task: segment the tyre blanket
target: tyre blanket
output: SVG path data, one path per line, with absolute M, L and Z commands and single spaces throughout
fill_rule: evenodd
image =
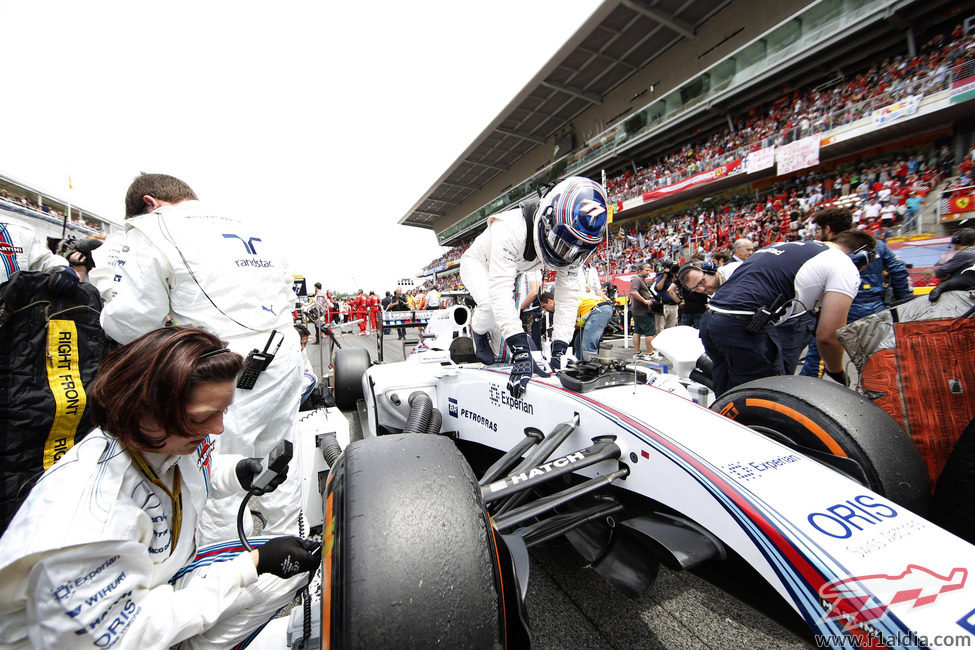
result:
M 101 300 L 97 289 L 83 282 L 63 296 L 56 296 L 47 289 L 48 273 L 20 271 L 0 287 L 0 448 L 0 533 L 5 530 L 36 479 L 90 430 L 85 387 L 92 381 L 103 354 L 105 339 L 99 323 Z

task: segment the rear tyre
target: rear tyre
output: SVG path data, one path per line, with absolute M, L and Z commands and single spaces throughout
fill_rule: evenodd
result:
M 371 363 L 368 351 L 360 348 L 344 348 L 336 351 L 333 362 L 333 376 L 335 404 L 341 411 L 350 411 L 355 409 L 357 400 L 363 397 L 362 378 Z
M 408 647 L 463 647 L 496 648 L 505 646 L 503 592 L 496 540 L 473 472 L 452 442 L 445 437 L 422 434 L 394 434 L 350 443 L 333 471 L 325 499 L 326 504 L 322 636 L 328 635 L 334 648 Z
M 834 382 L 803 376 L 780 376 L 760 379 L 733 388 L 712 404 L 712 409 L 767 436 L 827 463 L 885 497 L 919 514 L 926 514 L 930 499 L 930 486 L 925 464 L 910 438 L 887 413 L 864 397 Z M 845 459 L 856 461 L 858 469 Z M 828 456 L 838 457 L 834 464 Z

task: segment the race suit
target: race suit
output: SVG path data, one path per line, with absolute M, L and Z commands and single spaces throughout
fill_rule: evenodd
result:
M 0 224 L 0 284 L 6 281 L 11 275 L 19 270 L 32 271 L 44 271 L 63 266 L 68 266 L 68 261 L 63 257 L 53 254 L 37 236 L 34 228 L 27 224 L 4 217 Z
M 173 541 L 173 499 L 144 475 L 116 439 L 96 428 L 41 477 L 0 542 L 0 648 L 101 648 L 130 649 L 167 648 L 183 641 L 184 648 L 229 648 L 242 641 L 288 603 L 307 578 L 307 573 L 284 580 L 267 573 L 258 577 L 252 557 L 236 544 L 198 549 L 193 530 L 209 493 L 244 496 L 234 471 L 240 457 L 212 454 L 208 439 L 192 455 L 142 454 L 163 483 L 173 486 L 177 466 L 180 477 L 181 524 L 179 537 Z
M 472 330 L 478 334 L 485 334 L 497 326 L 503 339 L 524 332 L 518 309 L 513 296 L 515 278 L 519 273 L 543 267 L 543 261 L 537 252 L 535 260 L 524 260 L 527 237 L 532 236 L 527 230 L 521 207 L 519 206 L 490 218 L 487 229 L 479 235 L 461 257 L 460 270 L 461 279 L 477 304 L 472 319 Z M 554 290 L 555 306 L 553 332 L 553 339 L 571 343 L 576 317 L 579 276 L 579 266 L 558 269 Z
M 217 442 L 219 451 L 264 458 L 281 439 L 293 440 L 302 385 L 302 361 L 299 337 L 293 326 L 291 312 L 295 299 L 292 281 L 280 259 L 270 247 L 272 239 L 254 225 L 209 211 L 199 201 L 187 201 L 127 220 L 125 248 L 116 264 L 115 293 L 102 311 L 101 322 L 107 335 L 123 344 L 164 325 L 168 313 L 177 324 L 206 328 L 227 341 L 231 349 L 246 358 L 250 351 L 264 349 L 272 332 L 277 332 L 269 353 L 283 340 L 272 362 L 259 376 L 252 390 L 237 389 L 224 421 L 226 431 Z M 289 472 L 288 480 L 272 493 L 252 499 L 250 504 L 264 515 L 266 534 L 297 534 L 300 497 L 299 472 Z M 206 543 L 236 538 L 237 499 L 213 499 L 201 521 L 201 542 Z

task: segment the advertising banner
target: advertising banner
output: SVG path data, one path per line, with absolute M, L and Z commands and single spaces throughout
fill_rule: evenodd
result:
M 763 148 L 748 154 L 745 160 L 745 173 L 749 174 L 773 167 L 775 163 L 775 146 Z
M 873 111 L 873 122 L 878 125 L 886 124 L 902 117 L 914 114 L 918 111 L 921 97 L 912 95 L 894 103 Z
M 791 172 L 820 164 L 819 163 L 820 136 L 814 135 L 796 141 L 778 148 L 776 155 L 778 167 L 777 172 L 780 176 Z
M 690 188 L 706 184 L 725 177 L 743 172 L 742 160 L 738 159 L 714 169 L 694 175 L 680 182 L 651 191 L 643 193 L 642 197 L 644 202 L 648 202 L 672 195 Z

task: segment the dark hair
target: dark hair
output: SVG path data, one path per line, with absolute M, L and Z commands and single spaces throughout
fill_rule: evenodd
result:
M 816 211 L 813 215 L 813 221 L 820 227 L 824 229 L 828 226 L 834 235 L 852 228 L 852 214 L 850 210 L 845 208 L 828 208 Z
M 955 232 L 951 239 L 952 244 L 967 246 L 975 245 L 975 229 L 971 228 L 961 228 Z
M 320 289 L 322 288 L 322 284 L 320 282 L 316 282 L 314 285 L 315 288 Z
M 832 240 L 834 244 L 843 246 L 851 252 L 855 251 L 861 248 L 866 248 L 866 250 L 872 251 L 876 249 L 876 239 L 868 233 L 852 229 L 849 229 L 836 234 Z
M 711 256 L 712 260 L 716 262 L 720 261 L 723 263 L 728 263 L 732 257 L 731 253 L 726 250 L 728 249 L 720 249 L 712 252 Z
M 143 197 L 147 195 L 159 200 L 171 203 L 177 203 L 184 200 L 197 200 L 197 196 L 190 186 L 180 179 L 164 174 L 148 174 L 143 172 L 133 180 L 126 193 L 125 202 L 125 219 L 146 213 L 146 207 Z
M 310 337 L 310 332 L 307 327 L 301 324 L 295 324 L 294 327 L 299 334 L 299 338 L 304 337 Z
M 538 301 L 540 305 L 544 304 L 550 300 L 554 300 L 554 293 L 547 291 L 543 291 L 538 296 Z
M 186 414 L 185 408 L 194 388 L 202 383 L 234 381 L 242 366 L 241 356 L 226 349 L 226 344 L 213 334 L 197 328 L 175 326 L 154 330 L 115 350 L 103 361 L 89 392 L 92 422 L 127 445 L 147 450 L 161 447 L 169 435 L 191 437 L 192 426 Z M 142 421 L 150 418 L 167 433 L 162 438 L 146 436 L 142 431 Z

